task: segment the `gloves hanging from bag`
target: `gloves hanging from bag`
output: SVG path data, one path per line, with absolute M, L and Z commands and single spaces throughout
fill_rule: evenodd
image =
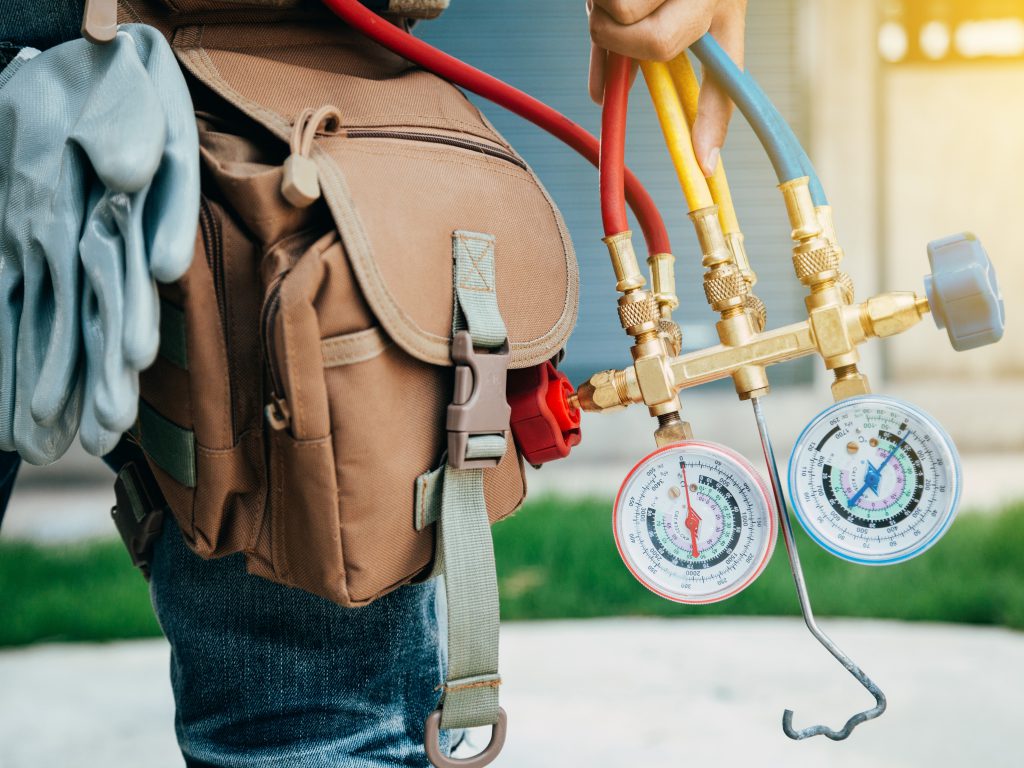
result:
M 80 424 L 83 447 L 98 456 L 110 451 L 136 418 L 139 374 L 154 360 L 159 342 L 159 307 L 154 280 L 174 281 L 184 273 L 192 257 L 199 207 L 198 143 L 192 106 L 184 79 L 163 36 L 144 25 L 124 25 L 113 42 L 101 46 L 77 39 L 31 57 L 0 75 L 0 155 L 9 159 L 0 168 L 0 450 L 17 450 L 29 463 L 49 464 L 65 452 Z

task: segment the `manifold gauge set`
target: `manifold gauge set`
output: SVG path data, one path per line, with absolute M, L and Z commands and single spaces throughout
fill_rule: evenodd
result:
M 791 229 L 794 275 L 806 289 L 806 321 L 768 330 L 766 305 L 752 292 L 757 279 L 747 255 L 722 163 L 706 178 L 697 162 L 689 132 L 696 117 L 700 85 L 687 54 L 667 63 L 640 62 L 701 249 L 704 291 L 717 320 L 719 345 L 684 353 L 672 311 L 678 306 L 672 257 L 662 221 L 625 168 L 623 154 L 631 62 L 610 54 L 600 146 L 601 203 L 606 242 L 615 272 L 620 322 L 632 342 L 630 366 L 598 373 L 576 389 L 568 404 L 585 411 L 604 412 L 642 403 L 657 420 L 656 449 L 633 466 L 617 494 L 612 515 L 613 538 L 626 568 L 651 592 L 674 602 L 697 605 L 727 600 L 751 585 L 766 568 L 781 531 L 804 621 L 814 636 L 875 698 L 875 706 L 852 715 L 840 729 L 817 725 L 797 729 L 789 709 L 783 715 L 783 731 L 794 740 L 820 735 L 845 740 L 859 724 L 883 714 L 887 703 L 881 688 L 817 626 L 801 565 L 789 509 L 813 541 L 844 561 L 869 566 L 894 565 L 923 554 L 948 531 L 956 515 L 961 483 L 960 463 L 952 439 L 934 418 L 910 403 L 874 393 L 859 366 L 859 344 L 903 332 L 929 314 L 959 352 L 996 341 L 1003 335 L 1004 309 L 992 264 L 977 238 L 963 232 L 928 243 L 929 273 L 923 294 L 891 291 L 857 302 L 852 279 L 841 269 L 842 251 L 822 185 L 796 137 L 749 73 L 738 69 L 710 35 L 703 36 L 689 51 L 721 83 L 754 129 L 775 169 Z M 806 355 L 819 355 L 832 377 L 833 403 L 811 419 L 795 443 L 784 482 L 776 462 L 762 401 L 769 394 L 768 367 Z M 725 446 L 697 439 L 683 416 L 682 390 L 722 378 L 732 378 L 739 399 L 751 402 L 763 451 L 768 484 L 745 457 Z M 626 218 L 627 199 L 640 223 L 647 246 L 650 287 L 640 270 Z

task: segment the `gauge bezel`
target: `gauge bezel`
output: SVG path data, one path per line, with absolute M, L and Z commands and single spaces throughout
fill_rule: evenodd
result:
M 922 409 L 904 400 L 886 395 L 869 394 L 850 397 L 833 404 L 812 418 L 800 433 L 790 454 L 787 470 L 787 486 L 789 501 L 802 528 L 814 542 L 830 553 L 846 561 L 862 565 L 883 566 L 901 563 L 919 556 L 936 544 L 949 529 L 957 516 L 962 485 L 962 474 L 959 454 L 950 435 L 935 418 Z M 928 424 L 950 453 L 954 470 L 952 502 L 944 520 L 926 539 L 917 545 L 898 554 L 885 558 L 864 558 L 846 549 L 839 548 L 819 534 L 802 507 L 799 495 L 794 492 L 798 471 L 794 465 L 807 433 L 837 412 L 855 406 L 860 403 L 864 403 L 905 410 Z
M 620 558 L 634 578 L 649 591 L 675 603 L 691 605 L 705 605 L 720 602 L 735 596 L 752 584 L 765 570 L 774 552 L 778 536 L 778 511 L 765 481 L 746 457 L 730 448 L 715 442 L 699 440 L 686 440 L 658 448 L 640 459 L 625 476 L 616 495 L 613 511 L 612 527 L 616 546 Z M 691 599 L 664 592 L 653 585 L 636 570 L 620 539 L 619 530 L 620 501 L 624 492 L 639 469 L 656 456 L 671 451 L 690 447 L 703 449 L 718 454 L 740 466 L 753 479 L 755 491 L 761 494 L 768 514 L 769 540 L 760 561 L 745 580 L 728 592 L 707 598 Z

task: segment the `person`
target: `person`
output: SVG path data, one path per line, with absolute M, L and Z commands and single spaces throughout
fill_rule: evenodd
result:
M 259 766 L 370 768 L 428 765 L 423 745 L 424 720 L 436 707 L 445 672 L 443 610 L 437 611 L 438 590 L 434 581 L 403 587 L 362 608 L 346 609 L 319 597 L 247 574 L 242 554 L 206 561 L 191 552 L 169 515 L 155 544 L 151 562 L 151 600 L 171 649 L 171 681 L 176 706 L 175 731 L 188 768 Z M 741 66 L 746 0 L 588 0 L 586 7 L 593 44 L 588 85 L 593 98 L 600 103 L 608 50 L 634 58 L 669 60 L 709 29 Z M 50 46 L 74 33 L 81 10 L 75 0 L 52 4 L 49 16 L 25 0 L 1 0 L 0 51 L 13 51 L 23 45 Z M 705 174 L 713 172 L 733 108 L 724 91 L 711 82 L 702 90 L 693 143 Z M 442 749 L 449 749 L 456 734 L 442 733 Z

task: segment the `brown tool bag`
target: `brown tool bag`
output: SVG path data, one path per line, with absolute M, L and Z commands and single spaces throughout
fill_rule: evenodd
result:
M 142 445 L 172 511 L 191 547 L 204 558 L 244 551 L 250 572 L 353 606 L 362 605 L 429 572 L 434 557 L 433 486 L 450 446 L 505 419 L 507 450 L 497 466 L 482 473 L 487 514 L 492 523 L 515 511 L 525 496 L 524 466 L 508 431 L 502 365 L 479 368 L 472 347 L 453 354 L 457 288 L 453 248 L 493 259 L 492 277 L 462 288 L 494 292 L 507 332 L 508 369 L 526 369 L 557 357 L 576 321 L 578 278 L 573 250 L 560 214 L 532 171 L 459 90 L 358 36 L 343 25 L 289 21 L 260 25 L 240 22 L 170 26 L 172 44 L 195 90 L 204 180 L 201 224 L 193 265 L 181 281 L 162 290 L 162 342 L 159 360 L 143 377 L 139 430 Z M 464 418 L 453 426 L 449 412 L 453 397 Z

